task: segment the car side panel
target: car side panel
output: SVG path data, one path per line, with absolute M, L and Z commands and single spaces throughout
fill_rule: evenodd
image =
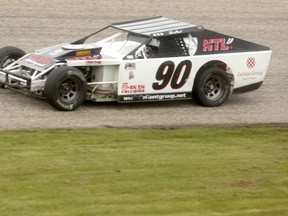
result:
M 192 57 L 179 57 L 175 58 L 166 58 L 144 59 L 129 60 L 125 61 L 120 65 L 118 85 L 118 92 L 119 102 L 149 101 L 156 100 L 187 99 L 191 99 L 191 92 L 193 83 L 193 79 L 191 79 L 193 72 L 193 68 Z
M 187 57 L 168 58 L 148 59 L 139 59 L 123 61 L 120 66 L 119 72 L 118 89 L 118 102 L 128 102 L 160 100 L 174 100 L 191 99 L 194 80 L 201 67 L 209 62 L 217 61 L 226 64 L 227 73 L 233 74 L 234 80 L 233 90 L 247 86 L 249 91 L 254 89 L 249 87 L 254 84 L 260 87 L 259 83 L 262 83 L 265 77 L 271 57 L 271 50 L 266 51 L 261 51 L 219 54 L 200 55 Z

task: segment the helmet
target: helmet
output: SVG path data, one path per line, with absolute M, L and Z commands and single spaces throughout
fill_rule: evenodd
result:
M 152 39 L 148 45 L 153 46 L 159 48 L 160 44 L 160 41 L 158 39 L 154 38 L 152 38 Z

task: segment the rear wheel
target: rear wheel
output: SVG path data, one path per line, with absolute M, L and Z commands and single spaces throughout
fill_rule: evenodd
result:
M 207 69 L 202 72 L 199 72 L 200 74 L 196 76 L 193 89 L 193 96 L 194 98 L 200 105 L 208 107 L 212 107 L 219 106 L 225 102 L 228 97 L 230 93 L 231 86 L 231 82 L 229 78 L 227 73 L 223 70 L 217 67 L 213 67 Z
M 61 111 L 72 111 L 78 107 L 82 104 L 86 97 L 87 88 L 87 84 L 86 79 L 82 72 L 75 68 L 66 66 L 64 66 L 55 69 L 50 73 L 45 84 L 45 88 L 44 90 L 45 96 L 48 102 L 55 108 Z

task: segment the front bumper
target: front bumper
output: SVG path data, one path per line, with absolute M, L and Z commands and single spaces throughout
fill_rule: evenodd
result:
M 25 89 L 30 89 L 32 81 L 32 80 L 31 76 L 16 74 L 18 73 L 11 72 L 6 70 L 0 69 L 0 84 L 3 85 L 8 86 L 12 88 L 15 88 L 20 89 L 18 88 Z

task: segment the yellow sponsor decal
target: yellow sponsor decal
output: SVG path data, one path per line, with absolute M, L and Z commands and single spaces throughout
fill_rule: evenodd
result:
M 76 52 L 76 56 L 81 56 L 90 55 L 91 54 L 91 50 L 83 50 L 85 51 L 80 51 Z

